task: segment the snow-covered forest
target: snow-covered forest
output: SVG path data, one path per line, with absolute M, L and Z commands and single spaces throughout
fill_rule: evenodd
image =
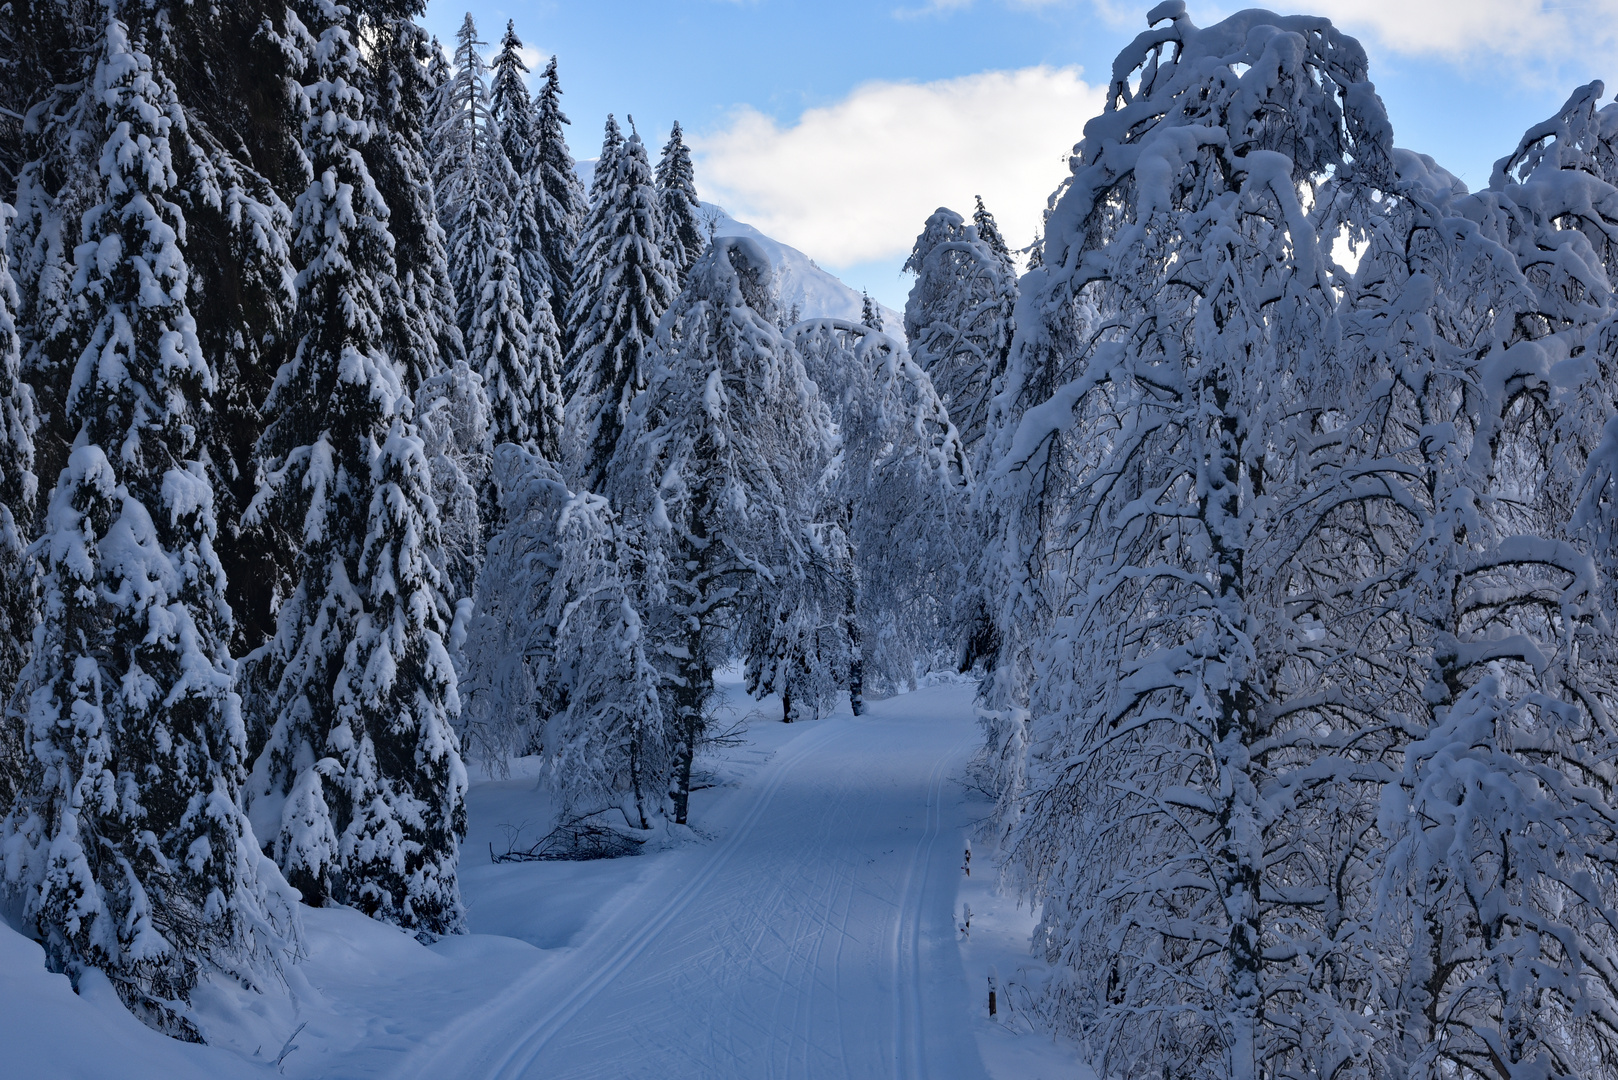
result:
M 976 794 L 980 874 L 1037 917 L 1017 1015 L 1108 1080 L 1533 1080 L 1618 1076 L 1618 110 L 1594 81 L 1509 147 L 1478 192 L 1396 139 L 1363 46 L 1324 18 L 1246 10 L 1204 29 L 1168 0 L 1114 64 L 1104 112 L 1087 122 L 1037 237 L 1005 237 L 982 200 L 919 220 L 902 327 L 876 303 L 834 312 L 788 281 L 778 248 L 705 205 L 686 136 L 607 116 L 599 150 L 569 123 L 558 59 L 530 72 L 517 24 L 428 37 L 419 0 L 11 0 L 0 22 L 0 916 L 80 992 L 105 985 L 147 1027 L 203 1043 L 220 984 L 269 999 L 298 985 L 318 912 L 358 912 L 435 948 L 468 932 L 468 859 L 624 857 L 716 843 L 692 794 L 717 785 L 704 761 L 743 739 L 717 671 L 772 708 L 752 723 L 823 725 L 942 678 L 969 678 L 980 731 L 957 778 Z M 469 790 L 529 767 L 545 803 L 540 847 L 467 848 Z M 639 951 L 673 923 L 636 929 Z

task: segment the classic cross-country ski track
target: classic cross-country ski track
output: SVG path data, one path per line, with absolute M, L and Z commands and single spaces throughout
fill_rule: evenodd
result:
M 962 1080 L 984 1078 L 953 921 L 962 835 L 970 814 L 955 783 L 976 743 L 974 725 L 957 710 L 929 711 L 926 691 L 875 704 L 868 715 L 805 723 L 751 779 L 699 801 L 696 820 L 714 839 L 664 857 L 575 945 L 518 980 L 484 1010 L 447 1021 L 399 1070 L 404 1077 L 489 1080 L 659 1077 Z

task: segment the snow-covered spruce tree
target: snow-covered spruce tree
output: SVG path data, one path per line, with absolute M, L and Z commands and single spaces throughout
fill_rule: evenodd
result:
M 279 83 L 282 59 L 260 28 L 278 17 L 282 5 L 266 0 L 246 0 L 230 7 L 161 4 L 145 49 L 167 73 L 187 118 L 188 151 L 172 162 L 179 179 L 172 196 L 187 218 L 186 254 L 199 343 L 219 379 L 198 413 L 199 458 L 208 466 L 218 501 L 217 553 L 228 575 L 227 593 L 235 613 L 234 649 L 262 640 L 276 590 L 239 588 L 234 578 L 273 582 L 281 575 L 281 552 L 237 531 L 235 518 L 253 491 L 253 444 L 261 425 L 256 409 L 285 351 L 291 274 L 284 236 L 289 219 L 275 189 L 298 165 L 283 106 L 258 88 Z M 23 164 L 17 190 L 19 217 L 11 238 L 13 270 L 18 280 L 24 369 L 39 398 L 39 415 L 47 421 L 38 434 L 39 473 L 54 477 L 64 464 L 77 431 L 64 409 L 73 368 L 84 343 L 74 338 L 84 321 L 72 314 L 71 253 L 83 211 L 99 199 L 98 139 L 84 140 L 70 117 L 93 63 L 100 20 L 97 4 L 29 0 L 6 9 L 7 56 L 15 61 L 5 80 L 37 117 L 14 149 Z
M 975 196 L 975 209 L 973 215 L 973 222 L 979 239 L 988 246 L 1005 269 L 1015 280 L 1015 265 L 1008 247 L 993 215 L 986 209 L 981 196 Z
M 1070 181 L 1046 224 L 1044 266 L 1025 277 L 1006 395 L 1018 395 L 1052 368 L 1069 373 L 1006 435 L 993 478 L 997 500 L 1048 533 L 1032 576 L 1056 614 L 1033 649 L 1026 787 L 1007 815 L 1012 870 L 1044 907 L 1036 943 L 1056 972 L 1038 1006 L 1050 1020 L 1082 1037 L 1099 1072 L 1117 1076 L 1236 1077 L 1336 1074 L 1373 1067 L 1376 1049 L 1367 1001 L 1377 984 L 1376 963 L 1341 905 L 1366 896 L 1363 770 L 1354 724 L 1319 696 L 1336 642 L 1314 645 L 1318 625 L 1288 599 L 1296 519 L 1275 512 L 1297 490 L 1314 372 L 1336 341 L 1335 284 L 1307 208 L 1322 183 L 1390 183 L 1388 122 L 1367 80 L 1364 51 L 1324 19 L 1246 12 L 1199 30 L 1173 0 L 1149 13 L 1153 26 L 1119 55 L 1105 113 L 1087 125 Z M 1087 338 L 1071 338 L 1072 296 L 1089 291 L 1105 322 Z M 1022 546 L 1002 548 L 1002 558 L 1027 558 Z
M 745 238 L 719 238 L 694 266 L 686 288 L 658 332 L 647 388 L 636 396 L 617 454 L 605 472 L 608 494 L 644 554 L 642 613 L 656 646 L 650 657 L 665 672 L 663 717 L 671 738 L 674 819 L 686 823 L 692 760 L 707 728 L 714 669 L 728 659 L 738 610 L 767 607 L 775 581 L 805 569 L 813 489 L 833 439 L 833 428 L 796 352 L 776 327 L 771 266 L 764 251 Z M 624 159 L 639 146 L 631 138 Z
M 860 320 L 861 325 L 879 332 L 883 330 L 883 322 L 879 306 L 870 297 L 866 291 L 862 296 L 862 308 Z
M 551 269 L 544 252 L 545 242 L 539 208 L 543 187 L 543 171 L 535 169 L 537 145 L 536 112 L 523 78 L 528 71 L 519 54 L 523 44 L 514 31 L 514 23 L 508 22 L 499 53 L 492 65 L 491 115 L 505 162 L 510 166 L 507 182 L 511 194 L 506 232 L 519 269 L 523 310 L 527 312 L 551 291 Z
M 1335 438 L 1338 483 L 1322 488 L 1323 504 L 1354 505 L 1354 517 L 1335 512 L 1337 536 L 1356 538 L 1358 563 L 1378 571 L 1348 582 L 1335 570 L 1337 610 L 1357 620 L 1369 671 L 1359 708 L 1396 719 L 1401 763 L 1384 793 L 1378 825 L 1385 845 L 1375 939 L 1385 965 L 1390 1069 L 1401 1075 L 1586 1075 L 1615 1054 L 1613 908 L 1614 792 L 1604 764 L 1618 754 L 1608 717 L 1613 698 L 1603 549 L 1601 431 L 1610 415 L 1610 347 L 1601 344 L 1614 312 L 1600 253 L 1618 212 L 1618 194 L 1577 144 L 1596 114 L 1586 87 L 1501 163 L 1490 189 L 1471 196 L 1429 159 L 1399 152 L 1400 198 L 1384 200 L 1348 298 L 1354 373 L 1364 385 L 1364 413 Z M 1588 498 L 1577 519 L 1566 519 L 1581 470 Z
M 285 200 L 302 182 L 294 115 L 280 90 L 288 63 L 266 28 L 280 24 L 285 5 L 274 0 L 248 0 L 233 5 L 158 4 L 148 50 L 174 83 L 177 98 L 186 114 L 191 151 L 173 162 L 180 181 L 175 198 L 186 216 L 185 254 L 192 281 L 192 308 L 203 356 L 216 373 L 215 387 L 198 416 L 199 454 L 214 484 L 219 531 L 215 542 L 235 620 L 231 654 L 242 655 L 261 644 L 273 630 L 273 607 L 288 587 L 292 553 L 281 531 L 242 530 L 239 518 L 254 494 L 257 439 L 265 423 L 259 410 L 277 369 L 290 353 L 293 267 L 289 245 L 290 213 Z
M 314 176 L 295 206 L 299 258 L 298 350 L 279 375 L 267 407 L 277 416 L 265 435 L 265 484 L 252 510 L 257 514 L 279 513 L 298 522 L 302 540 L 296 589 L 280 609 L 277 635 L 255 665 L 270 680 L 271 739 L 254 768 L 253 812 L 277 861 L 311 904 L 334 898 L 398 925 L 432 933 L 460 930 L 463 922 L 455 874 L 466 781 L 452 722 L 459 709 L 455 676 L 441 636 L 449 612 L 434 552 L 440 540 L 429 470 L 400 372 L 382 346 L 383 282 L 395 272 L 387 215 L 359 150 L 371 133 L 360 89 L 361 60 L 353 11 L 324 0 L 311 0 L 289 19 L 290 42 L 306 59 L 304 146 Z
M 415 396 L 424 383 L 442 373 L 464 356 L 464 345 L 456 320 L 456 301 L 449 277 L 446 239 L 434 198 L 434 179 L 428 148 L 436 89 L 428 65 L 432 47 L 425 32 L 405 15 L 376 15 L 367 21 L 367 99 L 376 136 L 364 143 L 363 154 L 378 191 L 389 210 L 389 232 L 394 238 L 397 275 L 387 286 L 384 328 L 388 352 L 404 375 L 408 390 Z
M 549 273 L 545 283 L 549 289 L 554 323 L 565 330 L 567 308 L 574 289 L 574 261 L 579 245 L 579 232 L 588 211 L 588 199 L 562 128 L 570 122 L 560 108 L 561 91 L 556 59 L 553 55 L 544 72 L 544 83 L 535 99 L 534 146 L 525 180 L 534 201 L 534 210 L 541 234 L 541 251 Z
M 506 231 L 519 180 L 502 146 L 491 109 L 486 67 L 473 18 L 468 13 L 457 35 L 453 74 L 440 92 L 439 112 L 429 145 L 436 162 L 435 186 L 439 217 L 447 233 L 450 276 L 456 296 L 458 324 L 465 339 L 470 339 L 482 281 L 501 234 Z
M 657 167 L 656 178 L 661 197 L 664 226 L 665 250 L 668 260 L 678 271 L 679 283 L 683 286 L 690 269 L 706 245 L 707 239 L 698 219 L 699 202 L 694 182 L 694 172 L 689 149 L 684 142 L 682 129 L 676 120 Z
M 514 21 L 509 21 L 501 40 L 499 52 L 491 65 L 490 111 L 497 135 L 508 160 L 520 171 L 528 161 L 536 144 L 533 105 L 524 78 L 529 70 L 521 57 L 522 42 L 515 32 Z
M 583 293 L 592 295 L 600 288 L 607 266 L 606 243 L 608 234 L 603 227 L 604 204 L 616 181 L 616 160 L 623 143 L 621 132 L 613 115 L 608 114 L 602 148 L 594 166 L 588 199 L 583 205 L 577 228 L 577 246 L 571 254 L 572 277 L 568 303 L 559 322 L 570 359 L 573 354 L 577 334 L 587 317 L 579 306 L 586 302 Z M 570 389 L 573 372 L 564 371 L 564 391 Z
M 850 548 L 851 572 L 844 580 L 848 595 L 844 616 L 851 641 L 851 695 L 856 698 L 867 683 L 885 694 L 912 683 L 919 671 L 933 667 L 951 648 L 956 632 L 954 599 L 965 591 L 974 538 L 971 528 L 972 471 L 957 433 L 929 378 L 894 339 L 860 324 L 818 318 L 795 325 L 790 334 L 841 435 L 840 446 L 822 482 L 825 505 L 818 517 L 839 527 Z
M 27 552 L 38 484 L 34 471 L 34 436 L 38 426 L 32 390 L 21 378 L 21 349 L 15 321 L 19 301 L 4 245 L 14 211 L 8 204 L 0 203 L 0 586 L 6 595 L 0 601 L 0 691 L 6 700 L 0 702 L 0 808 L 9 808 L 24 776 L 23 718 L 8 702 L 28 657 L 38 613 L 35 558 Z
M 423 30 L 405 14 L 383 12 L 372 16 L 366 27 L 372 45 L 365 52 L 370 82 L 366 89 L 376 133 L 362 148 L 378 191 L 389 210 L 389 233 L 394 237 L 395 275 L 382 283 L 384 348 L 400 371 L 415 406 L 414 419 L 425 448 L 433 481 L 433 499 L 439 510 L 446 582 L 452 599 L 470 598 L 486 537 L 476 493 L 489 483 L 489 410 L 482 379 L 468 366 L 449 272 L 446 239 L 439 222 L 426 146 L 436 92 L 430 63 L 432 46 Z
M 649 161 L 638 135 L 633 135 L 619 147 L 602 153 L 612 164 L 612 181 L 598 177 L 599 202 L 593 206 L 581 246 L 577 287 L 568 310 L 571 344 L 564 379 L 569 445 L 563 447 L 570 474 L 587 489 L 599 489 L 614 453 L 634 395 L 648 384 L 648 352 L 659 322 L 675 299 L 677 271 L 664 257 L 661 208 Z
M 593 169 L 589 191 L 589 205 L 592 210 L 602 199 L 604 193 L 610 191 L 616 181 L 616 160 L 624 144 L 624 138 L 613 114 L 609 114 L 604 125 L 603 144 Z
M 981 466 L 980 448 L 987 426 L 990 398 L 1002 373 L 1011 342 L 1016 283 L 1003 247 L 998 251 L 957 214 L 942 207 L 929 218 L 904 268 L 917 275 L 905 308 L 905 332 L 914 358 L 928 374 L 943 400 L 967 450 Z
M 197 408 L 215 378 L 201 351 L 187 301 L 189 282 L 175 162 L 192 153 L 185 117 L 171 84 L 143 46 L 155 36 L 157 19 L 138 5 L 105 4 L 93 73 L 84 85 L 75 119 L 86 136 L 102 139 L 99 169 L 103 201 L 84 213 L 73 278 L 84 342 L 67 405 L 80 431 L 53 493 L 38 550 L 44 572 L 44 607 L 25 684 L 29 772 L 0 838 L 8 886 L 20 890 L 24 916 L 44 942 L 52 966 L 75 977 L 88 967 L 102 968 L 132 1010 L 159 1030 L 198 1039 L 185 1003 L 202 974 L 223 970 L 251 982 L 268 975 L 298 933 L 289 891 L 260 853 L 240 803 L 245 737 L 228 649 L 231 616 L 216 555 L 213 491 L 197 454 Z
M 534 381 L 531 420 L 533 442 L 543 457 L 552 462 L 560 462 L 565 411 L 565 401 L 562 390 L 562 374 L 564 355 L 560 332 L 554 318 L 550 292 L 540 294 L 530 311 L 528 353 Z
M 501 229 L 486 262 L 473 312 L 470 348 L 472 363 L 479 372 L 490 403 L 491 433 L 495 445 L 504 442 L 526 443 L 534 437 L 533 413 L 537 394 L 535 371 L 529 355 L 531 329 L 524 307 L 520 273 L 508 231 Z

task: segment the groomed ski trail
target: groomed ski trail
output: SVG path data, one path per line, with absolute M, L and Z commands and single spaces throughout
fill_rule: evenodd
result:
M 955 783 L 976 743 L 975 726 L 953 693 L 926 690 L 874 704 L 865 718 L 843 716 L 807 724 L 740 788 L 694 803 L 694 823 L 717 834 L 711 843 L 668 855 L 578 944 L 511 985 L 489 1008 L 447 1023 L 400 1071 L 407 1078 L 630 1080 L 634 1078 L 734 1080 L 987 1080 L 972 1030 L 973 1006 L 955 938 L 955 898 L 960 877 L 958 841 L 968 817 Z

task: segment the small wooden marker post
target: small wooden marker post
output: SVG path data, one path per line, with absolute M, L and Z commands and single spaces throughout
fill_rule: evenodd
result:
M 991 965 L 988 970 L 988 1005 L 989 1017 L 994 1018 L 997 1014 L 997 994 L 998 980 L 996 968 Z

